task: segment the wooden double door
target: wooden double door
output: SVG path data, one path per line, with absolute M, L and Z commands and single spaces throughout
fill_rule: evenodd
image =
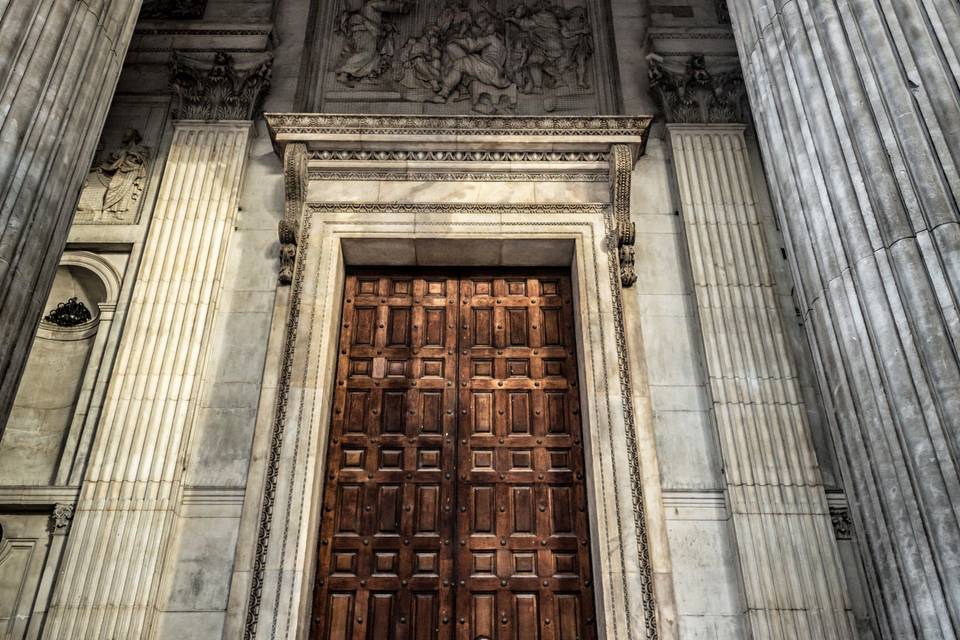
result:
M 324 640 L 479 640 L 586 640 L 596 636 L 572 297 L 569 278 L 560 272 L 482 274 L 423 273 L 353 274 L 346 278 L 332 425 L 329 440 L 311 637 Z

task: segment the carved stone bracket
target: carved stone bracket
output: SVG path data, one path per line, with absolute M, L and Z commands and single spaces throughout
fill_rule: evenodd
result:
M 626 288 L 631 287 L 637 280 L 635 269 L 635 253 L 634 246 L 636 237 L 635 226 L 631 219 L 630 211 L 632 174 L 635 158 L 633 151 L 629 145 L 616 144 L 611 147 L 610 162 L 610 172 L 611 198 L 614 219 L 613 232 L 615 237 L 611 239 L 611 249 L 616 249 L 618 253 L 621 285 Z
M 649 85 L 651 93 L 662 109 L 668 123 L 700 124 L 747 123 L 749 118 L 749 110 L 744 82 L 737 61 L 733 60 L 725 72 L 713 72 L 708 70 L 705 57 L 701 55 L 694 55 L 688 60 L 685 69 L 670 69 L 663 57 L 651 53 L 647 58 L 649 62 Z
M 850 540 L 853 536 L 853 526 L 848 507 L 837 508 L 839 507 L 831 507 L 829 511 L 836 539 L 839 540 Z
M 52 533 L 62 532 L 68 527 L 73 518 L 74 512 L 74 505 L 70 504 L 56 504 L 51 515 L 50 522 L 50 529 Z
M 264 99 L 270 86 L 272 69 L 272 55 L 262 54 L 245 69 L 238 69 L 232 56 L 218 51 L 210 62 L 174 52 L 171 77 L 171 87 L 177 98 L 173 114 L 174 119 L 215 121 L 224 120 L 252 120 L 261 112 Z
M 279 224 L 279 239 L 281 246 L 279 282 L 289 285 L 292 281 L 300 231 L 300 219 L 306 196 L 308 173 L 307 169 L 308 155 L 306 145 L 302 143 L 288 144 L 284 151 L 285 207 L 284 217 Z

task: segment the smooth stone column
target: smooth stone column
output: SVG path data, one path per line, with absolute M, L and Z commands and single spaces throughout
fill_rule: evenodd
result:
M 956 639 L 960 633 L 960 322 L 957 303 L 960 296 L 960 5 L 954 0 L 744 0 L 728 3 L 775 204 L 789 249 L 800 308 L 817 365 L 820 386 L 833 419 L 834 437 L 882 633 L 888 638 Z
M 785 337 L 761 223 L 757 215 L 742 125 L 668 125 L 679 189 L 700 322 L 705 348 L 707 372 L 723 459 L 728 498 L 737 546 L 752 639 L 853 639 L 853 621 L 828 508 L 797 377 L 796 366 Z
M 136 638 L 149 637 L 164 554 L 178 505 L 184 457 L 198 381 L 229 238 L 237 208 L 252 122 L 175 122 L 173 138 L 114 369 L 77 507 L 44 637 L 60 639 Z
M 64 245 L 81 187 L 88 171 L 108 111 L 141 4 L 140 0 L 101 0 L 93 3 L 76 0 L 6 0 L 0 6 L 0 234 L 0 435 L 6 423 Z

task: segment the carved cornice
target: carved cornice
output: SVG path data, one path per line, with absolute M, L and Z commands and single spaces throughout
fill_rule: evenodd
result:
M 466 171 L 413 171 L 406 169 L 335 169 L 309 168 L 309 180 L 359 181 L 364 180 L 381 181 L 460 182 L 464 181 L 479 182 L 604 182 L 608 180 L 607 174 L 604 170 L 571 172 L 567 171 L 542 172 L 520 171 L 492 171 L 479 168 Z
M 694 123 L 698 124 L 747 123 L 749 116 L 749 110 L 744 82 L 739 67 L 734 64 L 728 72 L 714 73 L 707 69 L 704 55 L 695 55 L 690 58 L 683 70 L 669 69 L 663 57 L 653 53 L 648 58 L 649 64 L 648 76 L 651 94 L 661 107 L 668 123 Z
M 492 142 L 499 151 L 606 151 L 610 144 L 623 143 L 642 147 L 645 143 L 652 116 L 566 117 L 369 115 L 269 113 L 265 115 L 273 141 L 281 147 L 287 143 L 299 141 L 307 142 L 311 149 L 354 149 L 360 146 L 371 151 L 403 149 L 407 151 L 444 151 L 449 150 L 466 151 L 489 150 Z
M 308 173 L 307 168 L 308 155 L 305 144 L 291 144 L 286 147 L 284 157 L 285 208 L 284 217 L 279 224 L 279 239 L 281 246 L 279 282 L 289 285 L 292 281 L 300 231 L 300 218 L 306 197 Z
M 171 86 L 176 98 L 174 112 L 174 119 L 219 121 L 223 120 L 252 120 L 260 113 L 266 94 L 270 87 L 272 68 L 272 57 L 269 53 L 261 56 L 246 69 L 238 69 L 231 55 L 217 51 L 210 62 L 174 53 L 172 67 Z

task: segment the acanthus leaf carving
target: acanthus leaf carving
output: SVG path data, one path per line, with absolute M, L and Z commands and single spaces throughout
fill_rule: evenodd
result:
M 215 121 L 228 120 L 252 120 L 260 114 L 266 94 L 270 87 L 272 70 L 272 56 L 267 53 L 245 70 L 238 70 L 233 57 L 225 52 L 216 52 L 211 62 L 174 53 L 171 78 L 171 86 L 176 98 L 174 119 Z
M 669 69 L 663 57 L 652 53 L 647 58 L 649 63 L 648 74 L 650 91 L 662 109 L 668 123 L 714 124 L 725 123 L 746 123 L 750 117 L 744 82 L 738 64 L 735 60 L 728 71 L 715 73 L 708 70 L 705 55 L 694 55 L 688 60 L 683 70 Z
M 635 251 L 634 247 L 636 235 L 635 226 L 631 219 L 630 202 L 634 156 L 630 145 L 616 144 L 612 146 L 610 157 L 610 170 L 611 200 L 613 209 L 615 238 L 611 241 L 612 248 L 617 251 L 619 260 L 621 285 L 626 288 L 631 287 L 637 280 L 635 268 Z
M 281 247 L 279 281 L 283 284 L 291 284 L 293 276 L 300 231 L 300 218 L 306 198 L 308 173 L 307 169 L 308 153 L 305 145 L 301 143 L 287 145 L 284 151 L 285 207 L 284 217 L 279 224 L 279 240 Z
M 150 156 L 150 149 L 142 144 L 143 138 L 139 131 L 130 129 L 125 132 L 120 147 L 110 153 L 106 160 L 94 167 L 89 173 L 80 196 L 75 220 L 79 223 L 131 223 L 135 221 L 138 205 L 144 190 L 147 176 L 147 167 Z

